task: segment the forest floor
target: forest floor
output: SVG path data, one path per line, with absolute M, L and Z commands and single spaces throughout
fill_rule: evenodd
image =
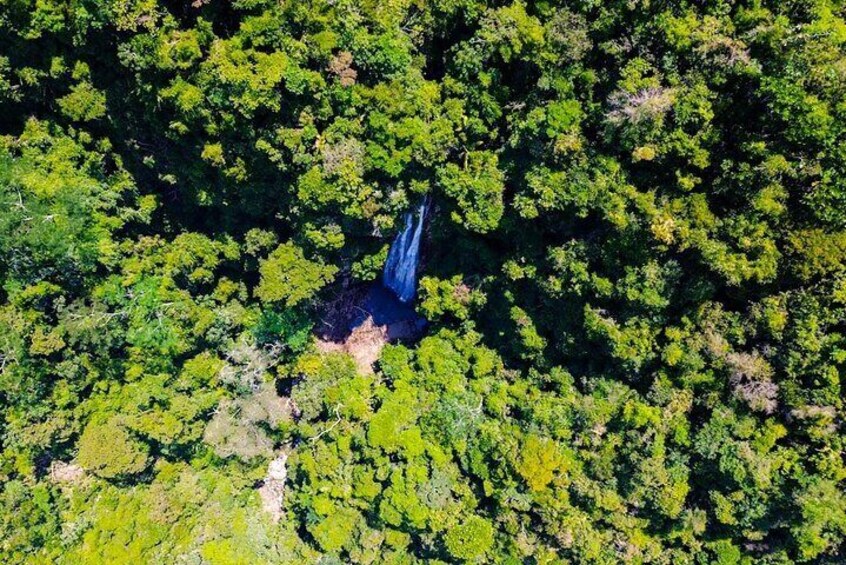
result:
M 334 300 L 327 304 L 321 317 L 322 322 L 317 331 L 318 337 L 318 348 L 325 352 L 339 351 L 347 353 L 354 359 L 360 371 L 367 373 L 373 372 L 373 365 L 378 359 L 384 346 L 389 343 L 401 341 L 413 341 L 421 337 L 426 327 L 426 321 L 417 314 L 411 305 L 400 302 L 393 294 L 379 283 L 347 287 Z

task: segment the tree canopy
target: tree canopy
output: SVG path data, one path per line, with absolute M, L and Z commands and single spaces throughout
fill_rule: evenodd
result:
M 842 563 L 846 558 L 846 4 L 841 0 L 231 0 L 8 0 L 0 3 L 0 560 L 4 563 L 248 563 L 735 564 Z M 315 334 L 334 305 L 378 280 L 392 240 L 422 200 L 429 201 L 416 310 L 430 322 L 422 340 L 386 345 L 371 371 Z

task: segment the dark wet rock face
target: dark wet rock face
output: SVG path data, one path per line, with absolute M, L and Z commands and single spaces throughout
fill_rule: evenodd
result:
M 388 327 L 389 340 L 400 339 L 412 339 L 423 332 L 428 322 L 416 312 L 412 304 L 403 302 L 390 290 L 379 284 L 374 284 L 370 288 L 363 305 L 360 317 L 353 321 L 353 328 L 364 322 L 367 317 L 371 317 L 375 325 Z
M 358 328 L 365 324 L 383 328 L 387 341 L 404 340 L 412 340 L 421 336 L 428 322 L 416 312 L 412 304 L 404 303 L 391 291 L 378 282 L 347 288 L 338 298 L 328 304 L 322 316 L 322 323 L 316 330 L 322 341 L 343 342 Z
M 416 313 L 412 306 L 401 301 L 393 292 L 377 282 L 347 290 L 327 311 L 327 315 L 319 331 L 318 348 L 325 352 L 343 352 L 351 355 L 362 373 L 372 372 L 385 344 L 400 341 L 409 342 L 422 338 L 428 322 Z

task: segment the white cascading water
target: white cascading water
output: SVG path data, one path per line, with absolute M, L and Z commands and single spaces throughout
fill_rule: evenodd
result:
M 405 228 L 397 236 L 391 246 L 383 273 L 383 282 L 385 286 L 393 291 L 402 302 L 408 302 L 415 296 L 417 280 L 416 276 L 419 261 L 420 245 L 424 220 L 428 206 L 428 199 L 424 199 L 419 208 L 419 215 L 415 226 L 412 213 L 408 212 L 405 217 Z

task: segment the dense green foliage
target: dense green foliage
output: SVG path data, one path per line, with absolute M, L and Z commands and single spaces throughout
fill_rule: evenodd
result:
M 846 561 L 846 4 L 841 0 L 194 0 L 6 0 L 0 3 L 0 560 L 4 563 L 501 563 L 833 563 Z M 373 373 L 363 372 L 346 354 L 321 352 L 311 334 L 329 297 L 378 275 L 404 212 L 426 196 L 432 203 L 417 309 L 432 322 L 420 343 L 385 347 Z M 258 486 L 279 455 L 287 456 L 281 519 L 264 510 Z

